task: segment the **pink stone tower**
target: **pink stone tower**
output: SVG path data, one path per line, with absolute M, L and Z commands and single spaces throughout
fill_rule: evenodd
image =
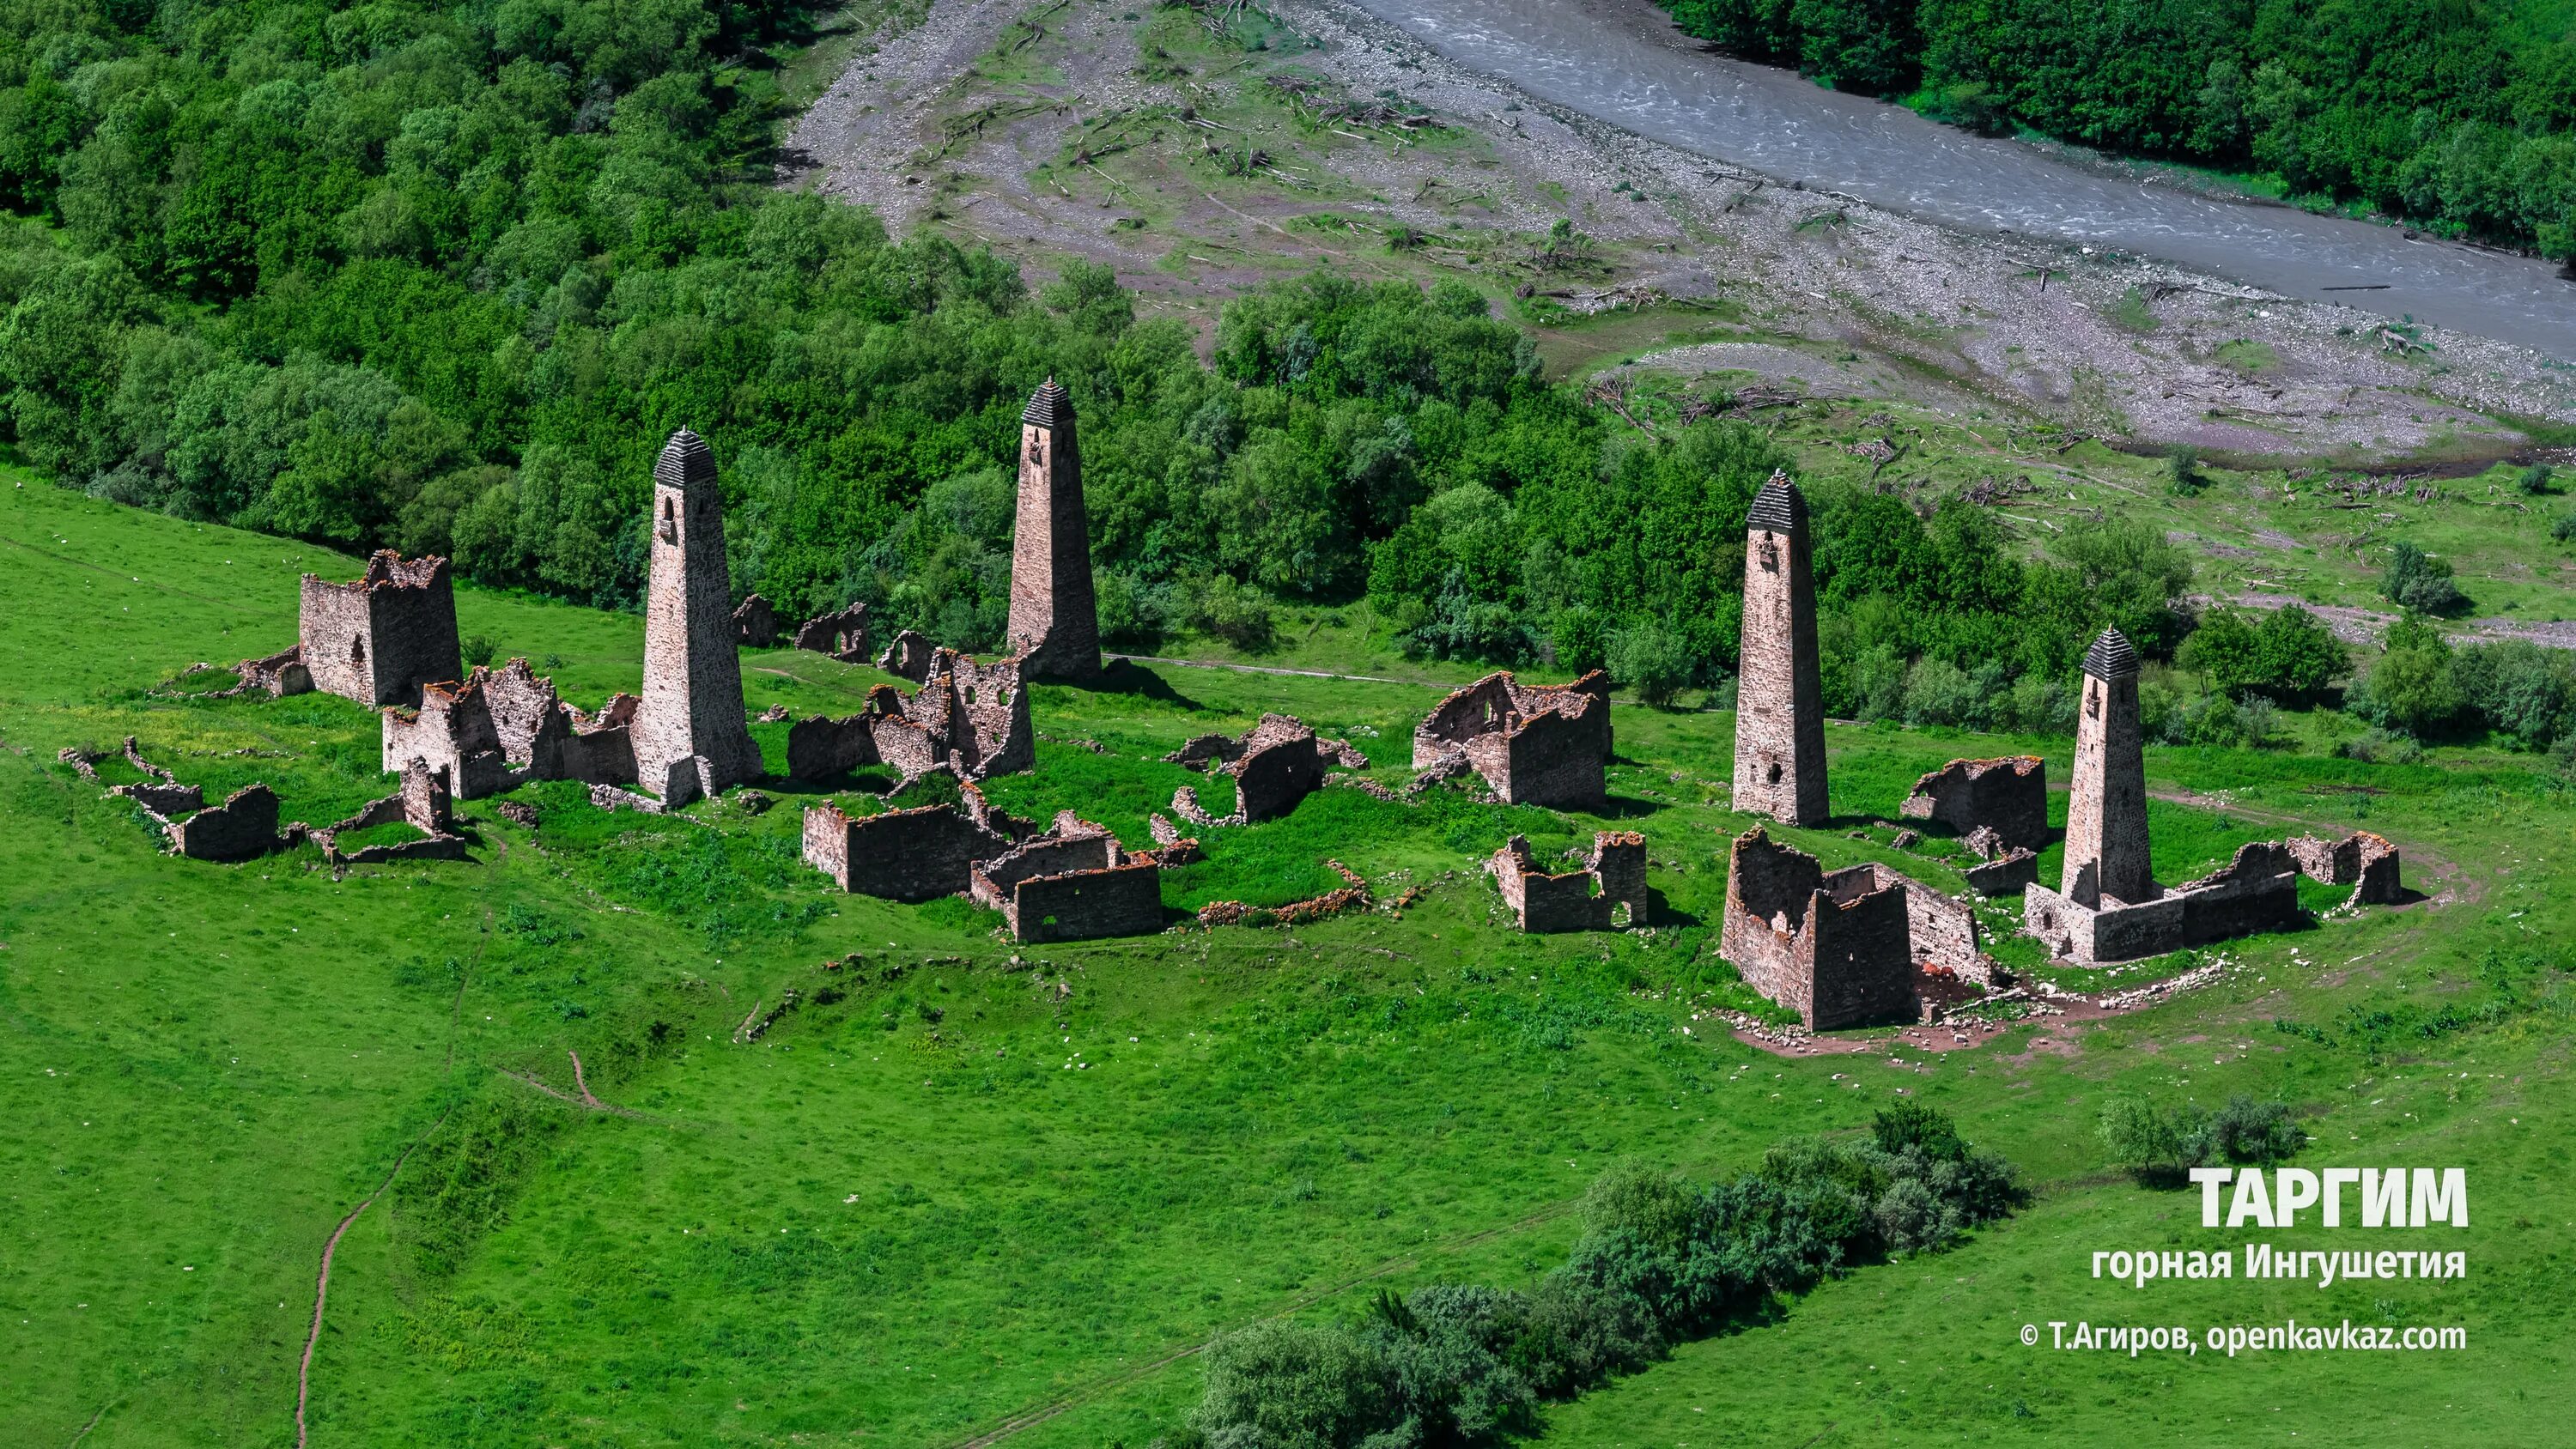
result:
M 2137 905 L 2161 894 L 2151 875 L 2138 689 L 2138 663 L 2131 645 L 2119 631 L 2107 627 L 2090 647 L 2082 663 L 2083 689 L 2072 778 L 2061 893 L 2087 908 L 2100 909 L 2108 900 Z
M 672 435 L 655 466 L 643 690 L 632 729 L 639 784 L 674 806 L 762 775 L 762 759 L 747 730 L 715 460 L 705 440 L 685 428 Z
M 1777 471 L 1756 494 L 1749 513 L 1734 770 L 1733 808 L 1799 826 L 1821 826 L 1829 814 L 1815 599 L 1807 511 L 1801 492 Z
M 1090 679 L 1100 674 L 1101 667 L 1087 522 L 1073 410 L 1065 390 L 1051 377 L 1033 395 L 1024 411 L 1007 649 L 1020 658 L 1025 679 Z

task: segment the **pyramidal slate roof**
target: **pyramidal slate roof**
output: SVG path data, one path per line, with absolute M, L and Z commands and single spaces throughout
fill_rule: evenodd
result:
M 2106 627 L 2091 645 L 2082 663 L 2083 672 L 2105 681 L 2132 676 L 2138 673 L 2138 662 L 2130 642 L 2115 628 Z
M 658 485 L 686 488 L 713 482 L 717 475 L 716 465 L 710 448 L 703 438 L 684 427 L 672 435 L 655 464 L 654 477 Z
M 1023 420 L 1025 424 L 1051 429 L 1060 429 L 1073 423 L 1073 412 L 1068 393 L 1051 377 L 1032 394 L 1024 411 Z
M 1776 472 L 1762 485 L 1752 502 L 1747 522 L 1749 530 L 1794 534 L 1805 533 L 1807 526 L 1807 511 L 1802 494 L 1783 472 Z

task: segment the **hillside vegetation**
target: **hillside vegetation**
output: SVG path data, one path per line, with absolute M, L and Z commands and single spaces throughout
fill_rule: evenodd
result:
M 2356 201 L 2442 232 L 2534 246 L 2545 256 L 2576 262 L 2576 30 L 2561 6 L 2409 0 L 2250 0 L 2103 6 L 2048 0 L 1661 0 L 1684 30 L 1754 59 L 1792 66 L 1834 88 L 1914 100 L 1931 115 L 1981 128 L 2025 127 L 2087 146 L 2273 174 L 2290 193 Z
M 522 791 L 534 829 L 469 803 L 476 861 L 329 872 L 312 848 L 228 868 L 165 857 L 139 817 L 53 758 L 136 734 L 147 757 L 214 791 L 266 779 L 296 819 L 332 819 L 382 789 L 373 716 L 343 699 L 180 701 L 148 692 L 193 663 L 267 649 L 291 634 L 296 573 L 348 574 L 354 559 L 10 480 L 0 513 L 0 1061 L 21 1099 L 0 1144 L 9 1203 L 0 1293 L 21 1369 L 0 1409 L 0 1438 L 97 1446 L 277 1442 L 289 1435 L 322 1242 L 381 1187 L 340 1243 L 310 1384 L 313 1443 L 958 1442 L 1055 1405 L 1017 1444 L 1141 1444 L 1175 1431 L 1203 1394 L 1202 1344 L 1273 1314 L 1327 1327 L 1435 1281 L 1531 1292 L 1575 1244 L 1581 1195 L 1620 1157 L 1726 1184 L 1787 1140 L 1857 1127 L 1910 1096 L 2018 1166 L 2038 1200 L 1941 1256 L 1859 1266 L 1775 1317 L 1764 1311 L 1530 1423 L 1567 1443 L 1631 1442 L 1641 1425 L 1804 1439 L 1832 1421 L 1915 1442 L 2030 1441 L 2256 1416 L 2307 1432 L 2409 1422 L 2431 1401 L 2484 1443 L 2536 1443 L 2575 1406 L 2548 1222 L 2567 1216 L 2563 1147 L 2568 789 L 2518 756 L 2440 748 L 2411 766 L 2208 746 L 2151 749 L 2154 808 L 2158 873 L 2176 880 L 2298 824 L 2390 834 L 2426 901 L 2232 946 L 2219 984 L 2092 1027 L 2024 1019 L 1978 1049 L 1781 1059 L 1735 1042 L 1710 1010 L 1766 1011 L 1713 951 L 1728 835 L 1729 716 L 1621 707 L 1608 817 L 1562 816 L 1436 792 L 1412 809 L 1330 789 L 1281 820 L 1217 834 L 1207 862 L 1166 876 L 1167 904 L 1303 896 L 1342 859 L 1402 912 L 1016 951 L 980 911 L 837 896 L 795 859 L 797 789 L 764 815 L 731 801 L 666 819 L 604 813 L 564 785 Z M 2155 1307 L 2220 1322 L 2283 1315 L 2469 1324 L 2474 1352 L 2417 1357 L 2401 1375 L 2329 1355 L 2191 1366 L 2023 1353 L 2010 1334 L 2031 1317 L 2137 1318 L 2137 1292 L 2084 1277 L 2085 1253 L 2179 1234 L 2187 1204 L 2109 1174 L 2093 1125 L 2114 1095 L 2175 1107 L 2245 1094 L 2297 1106 L 2307 1164 L 2471 1161 L 2481 1184 L 2466 1281 L 2182 1290 Z M 1109 691 L 1038 689 L 1039 770 L 995 786 L 1022 813 L 1075 806 L 1133 839 L 1187 774 L 1157 758 L 1184 737 L 1284 708 L 1357 743 L 1392 781 L 1437 687 L 1163 668 Z M 1648 934 L 1518 938 L 1472 863 L 1517 829 L 1549 857 L 1610 823 L 1648 833 L 1661 920 Z M 1835 825 L 1780 833 L 1836 865 L 1873 857 L 1955 890 L 1950 858 L 1895 850 L 1882 824 L 1918 772 L 1954 755 L 2040 749 L 2063 779 L 2065 739 L 1834 728 Z M 584 704 L 637 683 L 636 619 L 467 587 L 462 627 L 554 670 Z M 846 710 L 881 676 L 804 653 L 747 654 L 750 706 Z M 2035 966 L 2006 909 L 1987 920 L 2008 960 Z M 2487 1393 L 2502 1363 L 2525 1369 L 2518 1395 Z M 607 1108 L 578 1106 L 570 1051 Z M 2054 972 L 2076 989 L 2147 976 Z

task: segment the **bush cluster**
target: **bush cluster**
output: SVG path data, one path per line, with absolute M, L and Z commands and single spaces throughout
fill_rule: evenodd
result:
M 1776 1147 L 1757 1170 L 1730 1181 L 1699 1185 L 1634 1163 L 1615 1168 L 1594 1183 L 1583 1202 L 1583 1230 L 1566 1263 L 1528 1292 L 1469 1285 L 1429 1285 L 1400 1298 L 1382 1291 L 1366 1315 L 1347 1323 L 1267 1322 L 1217 1340 L 1207 1355 L 1207 1390 L 1176 1442 L 1206 1449 L 1418 1449 L 1486 1444 L 1531 1427 L 1534 1408 L 1650 1362 L 1670 1345 L 1755 1314 L 1862 1260 L 1938 1250 L 2017 1205 L 2023 1196 L 2007 1163 L 1964 1142 L 1944 1114 L 1906 1102 L 1878 1115 L 1867 1142 L 1804 1140 Z
M 2519 748 L 2543 752 L 2576 739 L 2576 658 L 2520 639 L 2453 646 L 2430 620 L 2412 614 L 2388 627 L 2382 652 L 2347 694 L 2346 710 L 2379 729 L 2427 740 L 2491 730 Z
M 2165 1108 L 2135 1096 L 2114 1097 L 2105 1107 L 2098 1131 L 2113 1163 L 2142 1180 L 2167 1183 L 2180 1180 L 2190 1168 L 2219 1164 L 2266 1165 L 2288 1160 L 2304 1144 L 2305 1136 L 2295 1125 L 2286 1104 L 2238 1094 L 2215 1113 L 2193 1104 Z

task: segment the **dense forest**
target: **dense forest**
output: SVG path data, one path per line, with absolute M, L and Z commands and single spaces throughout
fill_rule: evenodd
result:
M 675 0 L 469 0 L 449 5 L 0 0 L 0 361 L 0 438 L 63 484 L 123 503 L 349 547 L 447 553 L 468 578 L 622 608 L 639 601 L 650 459 L 679 425 L 708 434 L 723 465 L 734 581 L 796 617 L 864 600 L 882 621 L 973 650 L 998 644 L 1005 616 L 1018 410 L 1049 374 L 1077 401 L 1105 631 L 1120 646 L 1196 630 L 1260 649 L 1280 603 L 1372 607 L 1407 648 L 1431 656 L 1609 670 L 1651 702 L 1700 686 L 1722 704 L 1737 657 L 1744 511 L 1783 457 L 1761 432 L 1719 417 L 1650 439 L 1542 378 L 1532 344 L 1464 283 L 1362 285 L 1325 273 L 1236 298 L 1206 340 L 1172 319 L 1140 320 L 1112 274 L 1077 262 L 1032 287 L 1013 263 L 926 234 L 895 241 L 871 215 L 774 186 L 778 60 L 795 52 L 813 18 L 798 7 Z M 1925 514 L 1872 490 L 1811 481 L 1828 705 L 1839 715 L 2046 731 L 2070 727 L 2073 661 L 2106 622 L 2165 659 L 2186 641 L 2189 561 L 2154 529 L 2113 520 L 2075 528 L 2031 558 L 1991 513 L 1955 500 Z M 2295 609 L 2257 629 L 2221 627 L 2192 658 L 2215 691 L 2195 704 L 2151 688 L 2151 727 L 2166 739 L 2258 736 L 2270 701 L 2312 698 L 2344 669 L 2340 647 Z M 2486 716 L 2475 690 L 2363 692 L 2391 727 L 2422 732 Z M 2397 655 L 2425 675 L 2421 640 Z
M 1792 66 L 1835 88 L 1912 100 L 1932 115 L 1988 130 L 2017 125 L 2087 146 L 2277 175 L 2291 193 L 2360 201 L 2447 234 L 2512 242 L 2576 264 L 2576 28 L 2568 13 L 2535 3 L 2519 11 L 2502 0 L 2125 0 L 2107 5 L 2061 0 L 1662 0 L 1686 31 L 1750 58 Z

